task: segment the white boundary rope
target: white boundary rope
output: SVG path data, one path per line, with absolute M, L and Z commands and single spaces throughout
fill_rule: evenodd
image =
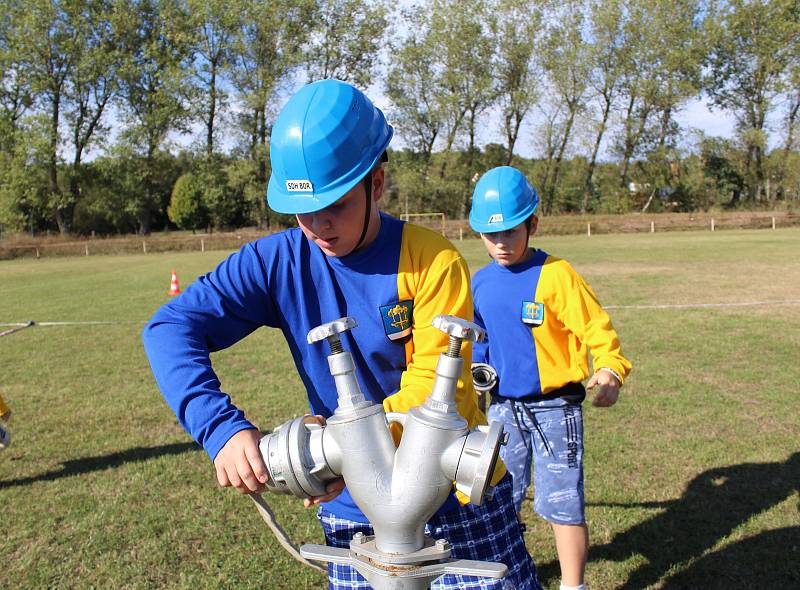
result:
M 602 306 L 606 309 L 682 309 L 705 308 L 716 308 L 739 307 L 762 306 L 789 305 L 800 304 L 800 299 L 793 299 L 791 300 L 757 301 L 747 302 L 723 303 L 700 303 L 678 304 L 653 304 L 631 305 L 608 305 Z
M 132 324 L 145 324 L 145 321 L 137 320 L 117 320 L 115 321 L 61 321 L 39 322 L 37 321 L 29 325 L 42 326 L 58 326 L 81 325 L 109 325 Z M 23 323 L 0 323 L 0 326 L 17 327 L 26 327 L 30 324 L 27 322 Z
M 631 309 L 635 310 L 658 309 L 693 309 L 768 306 L 793 305 L 800 304 L 800 299 L 790 299 L 788 300 L 772 300 L 723 303 L 698 303 L 676 304 L 650 304 L 628 305 L 604 305 L 604 309 L 615 309 L 620 310 Z M 22 328 L 32 326 L 80 326 L 103 325 L 142 324 L 147 322 L 140 320 L 126 320 L 100 321 L 68 321 L 28 322 L 0 322 L 0 327 Z

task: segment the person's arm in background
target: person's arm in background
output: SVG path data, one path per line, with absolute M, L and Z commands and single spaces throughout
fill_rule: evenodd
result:
M 619 339 L 609 316 L 599 303 L 593 290 L 575 270 L 569 265 L 568 279 L 562 283 L 564 290 L 561 297 L 567 302 L 560 316 L 564 325 L 576 335 L 590 350 L 594 372 L 587 384 L 587 389 L 596 389 L 593 405 L 606 408 L 617 402 L 620 388 L 631 369 L 631 362 L 622 355 Z
M 223 391 L 211 364 L 210 353 L 229 347 L 263 325 L 273 325 L 270 319 L 275 316 L 274 304 L 266 289 L 264 278 L 267 274 L 254 244 L 248 244 L 220 264 L 214 271 L 198 278 L 184 293 L 158 310 L 143 331 L 143 342 L 152 369 L 162 394 L 184 428 L 203 447 L 214 462 L 220 485 L 236 487 L 241 492 L 261 490 L 267 478 L 267 472 L 258 449 L 260 433 Z

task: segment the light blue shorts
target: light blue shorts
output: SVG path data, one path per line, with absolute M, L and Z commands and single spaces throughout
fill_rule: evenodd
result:
M 534 496 L 534 511 L 553 524 L 578 525 L 585 523 L 585 511 L 583 465 L 583 425 L 581 404 L 555 398 L 538 401 L 512 401 L 505 399 L 489 406 L 488 419 L 501 421 L 509 435 L 509 442 L 501 448 L 501 455 L 513 479 L 513 500 L 516 511 L 520 512 L 526 491 L 530 485 L 533 470 Z

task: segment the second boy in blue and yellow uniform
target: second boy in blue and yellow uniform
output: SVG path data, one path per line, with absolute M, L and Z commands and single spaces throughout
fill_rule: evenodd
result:
M 219 483 L 245 493 L 263 490 L 267 475 L 257 446 L 261 434 L 224 392 L 211 366 L 209 353 L 232 345 L 263 325 L 282 330 L 314 414 L 328 418 L 337 406 L 337 395 L 324 347 L 306 345 L 306 333 L 318 325 L 345 316 L 355 317 L 359 326 L 343 335 L 345 347 L 352 355 L 363 395 L 392 412 L 403 412 L 424 402 L 432 388 L 438 356 L 447 349 L 447 336 L 430 324 L 436 315 L 449 314 L 471 319 L 472 303 L 467 264 L 451 244 L 438 234 L 380 213 L 377 206 L 385 183 L 381 162 L 393 132 L 381 113 L 360 91 L 345 83 L 330 80 L 307 85 L 291 98 L 273 127 L 271 146 L 272 173 L 267 198 L 273 210 L 296 215 L 299 227 L 268 236 L 243 247 L 157 312 L 144 331 L 145 347 L 161 391 L 187 431 L 204 447 L 214 462 Z M 489 580 L 449 575 L 436 582 L 433 588 L 540 588 L 533 563 L 526 550 L 511 502 L 511 481 L 501 464 L 494 474 L 495 496 L 479 507 L 461 504 L 454 493 L 429 522 L 427 533 L 450 540 L 455 558 L 500 561 L 510 567 L 506 580 Z M 315 499 L 328 545 L 347 547 L 355 532 L 372 533 L 369 523 L 340 481 L 329 485 L 326 496 Z M 477 407 L 467 364 L 456 394 L 459 410 L 471 427 L 486 420 Z M 367 582 L 349 566 L 329 564 L 329 588 L 367 588 Z
M 471 227 L 480 233 L 493 262 L 475 273 L 473 284 L 476 323 L 485 327 L 488 339 L 475 345 L 473 361 L 493 365 L 497 374 L 497 384 L 488 418 L 502 421 L 510 438 L 501 453 L 514 478 L 514 504 L 518 513 L 531 480 L 532 462 L 535 488 L 534 510 L 553 525 L 562 573 L 562 588 L 582 588 L 588 541 L 584 510 L 583 471 L 583 425 L 581 404 L 586 394 L 581 382 L 590 375 L 589 352 L 594 372 L 587 386 L 598 387 L 594 405 L 612 405 L 631 364 L 622 356 L 617 335 L 591 288 L 568 262 L 528 246 L 529 237 L 536 231 L 538 197 L 521 172 L 511 167 L 501 167 L 488 171 L 476 184 L 470 217 Z

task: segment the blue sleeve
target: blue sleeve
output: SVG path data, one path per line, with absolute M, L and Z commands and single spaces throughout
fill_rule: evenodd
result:
M 224 445 L 236 432 L 254 427 L 221 389 L 219 381 L 211 366 L 210 353 L 231 346 L 261 326 L 275 326 L 278 322 L 278 312 L 268 290 L 268 274 L 255 243 L 247 245 L 224 261 L 212 272 L 200 277 L 180 296 L 160 308 L 146 326 L 142 335 L 145 349 L 160 390 L 181 424 L 206 451 L 213 460 Z

